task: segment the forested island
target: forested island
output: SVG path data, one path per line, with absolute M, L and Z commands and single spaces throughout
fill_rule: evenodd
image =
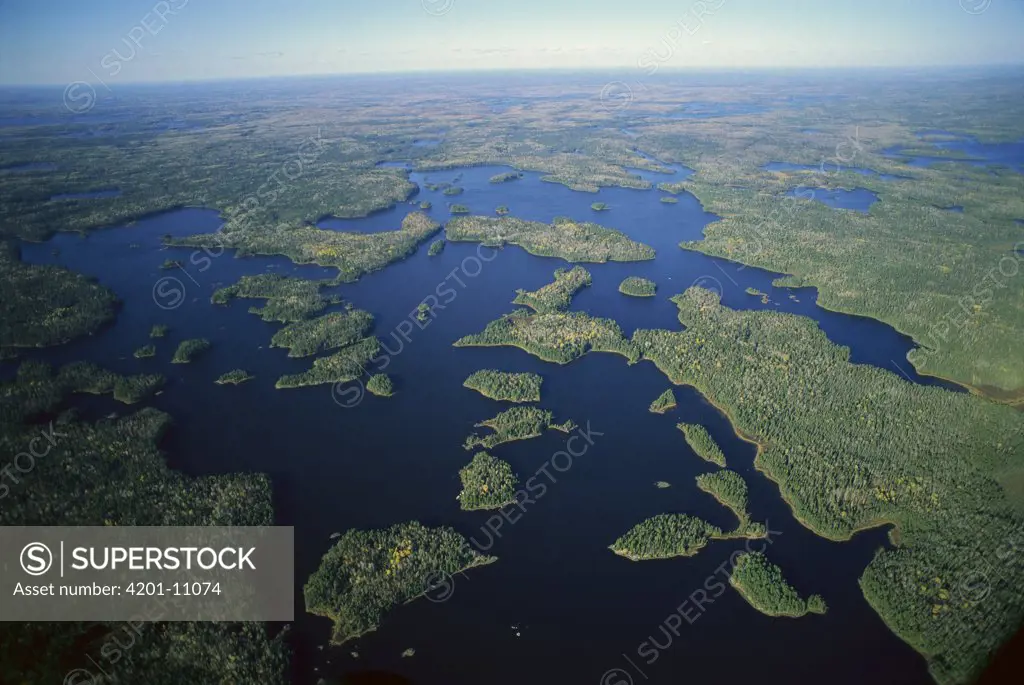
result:
M 376 337 L 367 337 L 348 345 L 332 355 L 315 359 L 311 368 L 302 373 L 285 375 L 277 380 L 275 387 L 280 389 L 330 383 L 342 383 L 355 380 L 363 376 L 369 363 L 377 356 L 380 350 L 380 344 Z
M 484 436 L 480 436 L 474 433 L 467 438 L 464 444 L 465 449 L 469 450 L 478 446 L 488 449 L 507 442 L 538 437 L 546 430 L 551 429 L 567 433 L 576 427 L 572 420 L 568 420 L 561 424 L 555 423 L 552 412 L 531 406 L 514 406 L 485 421 L 475 424 L 476 428 L 489 427 L 493 432 Z
M 366 384 L 366 390 L 375 395 L 381 397 L 389 397 L 393 395 L 395 391 L 394 383 L 389 376 L 385 374 L 375 374 L 370 377 Z
M 653 248 L 633 241 L 620 232 L 590 223 L 578 223 L 566 218 L 557 219 L 551 224 L 521 220 L 506 216 L 497 218 L 478 216 L 453 218 L 446 226 L 447 240 L 477 242 L 490 247 L 502 247 L 507 244 L 518 245 L 533 255 L 557 257 L 573 262 L 641 261 L 655 258 Z
M 630 359 L 635 358 L 635 350 L 623 336 L 617 323 L 609 319 L 596 318 L 581 312 L 568 312 L 540 314 L 519 310 L 488 324 L 483 332 L 463 337 L 454 343 L 455 347 L 490 346 L 511 346 L 518 347 L 544 360 L 564 364 L 570 362 L 591 351 L 617 352 Z
M 656 293 L 656 284 L 651 280 L 639 277 L 626 277 L 620 284 L 618 289 L 620 293 L 635 297 L 653 297 Z
M 437 239 L 432 242 L 429 246 L 428 251 L 428 256 L 436 256 L 440 254 L 444 249 L 445 245 L 445 241 L 442 239 Z
M 583 288 L 591 285 L 592 281 L 591 275 L 584 267 L 576 266 L 569 270 L 563 269 L 556 270 L 554 274 L 555 281 L 546 285 L 536 291 L 530 292 L 519 289 L 512 304 L 524 305 L 539 313 L 547 313 L 563 311 L 567 309 L 576 293 Z
M 485 452 L 478 452 L 474 456 L 470 464 L 460 470 L 459 475 L 463 489 L 459 496 L 460 505 L 463 510 L 496 509 L 515 502 L 519 482 L 508 463 L 492 456 Z
M 712 463 L 724 468 L 726 464 L 725 455 L 706 429 L 701 424 L 691 424 L 681 423 L 676 426 L 683 432 L 685 440 L 692 450 L 700 457 Z
M 520 179 L 523 177 L 523 173 L 518 171 L 511 171 L 494 175 L 490 177 L 489 182 L 493 184 L 507 182 Z
M 663 414 L 673 409 L 678 405 L 672 389 L 668 389 L 652 402 L 649 407 L 649 411 L 653 413 Z
M 692 556 L 705 546 L 710 539 L 723 536 L 721 529 L 698 518 L 687 514 L 659 514 L 635 526 L 611 545 L 610 549 L 617 554 L 633 561 L 661 559 L 679 556 Z
M 520 402 L 540 402 L 541 396 L 542 376 L 532 373 L 510 373 L 487 369 L 472 373 L 463 383 L 464 387 L 475 390 L 488 398 L 501 401 Z
M 306 611 L 329 618 L 334 622 L 331 644 L 340 644 L 377 628 L 388 612 L 432 590 L 430 579 L 449 577 L 464 570 L 494 562 L 496 558 L 482 555 L 471 548 L 466 539 L 450 528 L 427 528 L 415 521 L 380 530 L 351 530 L 342 535 L 324 556 L 318 569 L 304 585 Z
M 755 552 L 745 552 L 737 557 L 732 569 L 729 582 L 752 607 L 764 614 L 775 617 L 800 617 L 809 613 L 824 614 L 827 610 L 826 602 L 818 595 L 813 595 L 805 600 L 787 583 L 779 567 L 767 560 L 763 553 Z
M 155 357 L 156 352 L 156 346 L 152 344 L 147 344 L 137 349 L 133 354 L 134 357 L 139 359 Z
M 210 348 L 212 344 L 206 339 L 199 338 L 183 340 L 178 346 L 172 358 L 171 363 L 180 364 L 190 363 L 202 352 Z
M 350 308 L 343 312 L 331 312 L 315 318 L 292 322 L 275 333 L 271 340 L 271 346 L 289 349 L 288 357 L 302 357 L 311 356 L 320 352 L 345 347 L 365 338 L 373 328 L 373 316 L 364 311 Z
M 237 369 L 224 373 L 214 382 L 219 385 L 223 385 L 230 384 L 237 385 L 252 379 L 254 376 L 242 369 Z

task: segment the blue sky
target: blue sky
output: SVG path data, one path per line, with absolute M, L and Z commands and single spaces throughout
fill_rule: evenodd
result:
M 795 67 L 964 65 L 1024 63 L 1024 0 L 41 0 L 0 0 L 0 83 L 66 83 L 77 80 L 168 81 L 306 74 L 472 69 L 616 67 L 634 68 Z

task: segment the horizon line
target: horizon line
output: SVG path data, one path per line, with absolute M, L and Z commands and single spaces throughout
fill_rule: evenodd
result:
M 1019 69 L 1024 70 L 1024 61 L 968 64 L 957 63 L 953 64 L 859 65 L 772 65 L 684 66 L 660 67 L 652 74 L 637 66 L 581 67 L 530 67 L 392 70 L 340 72 L 315 72 L 273 75 L 223 76 L 157 80 L 120 80 L 117 84 L 140 86 L 181 85 L 281 80 L 311 78 L 458 76 L 525 73 L 540 74 L 604 73 L 613 74 L 640 72 L 644 78 L 656 79 L 660 75 L 676 73 L 745 73 L 768 72 L 815 73 L 846 71 L 902 72 L 947 70 L 964 71 Z M 58 88 L 85 81 L 22 82 L 0 82 L 0 88 Z

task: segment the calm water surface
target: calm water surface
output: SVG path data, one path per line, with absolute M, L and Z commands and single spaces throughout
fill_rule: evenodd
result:
M 166 391 L 152 402 L 176 419 L 163 445 L 171 466 L 196 475 L 248 470 L 270 473 L 279 524 L 296 526 L 296 683 L 315 683 L 318 677 L 371 670 L 399 673 L 420 684 L 598 683 L 610 669 L 624 669 L 636 683 L 830 682 L 929 683 L 924 661 L 891 633 L 863 600 L 856 579 L 887 538 L 883 529 L 868 531 L 841 545 L 818 538 L 795 521 L 772 483 L 753 469 L 754 447 L 738 439 L 723 416 L 692 389 L 676 388 L 679 407 L 663 417 L 646 411 L 649 403 L 670 385 L 648 362 L 630 367 L 619 356 L 594 354 L 565 366 L 546 364 L 515 348 L 455 349 L 450 343 L 509 311 L 516 288 L 540 288 L 564 262 L 506 247 L 490 262 L 478 261 L 491 250 L 453 242 L 437 257 L 426 256 L 426 244 L 407 260 L 335 290 L 376 317 L 376 334 L 395 354 L 388 367 L 399 392 L 388 400 L 369 396 L 352 409 L 334 403 L 329 385 L 281 392 L 273 387 L 278 376 L 306 369 L 312 360 L 287 359 L 285 350 L 268 348 L 278 327 L 246 312 L 257 301 L 237 300 L 224 308 L 209 303 L 212 291 L 245 275 L 270 271 L 310 278 L 331 278 L 333 269 L 294 265 L 280 257 L 245 258 L 160 247 L 161 236 L 215 231 L 222 221 L 212 210 L 185 209 L 81 237 L 64 233 L 43 244 L 23 244 L 22 255 L 28 262 L 58 264 L 95 276 L 124 300 L 117 322 L 98 334 L 33 356 L 59 363 L 86 358 L 124 373 L 159 371 L 169 378 Z M 490 550 L 500 561 L 454 579 L 454 594 L 443 604 L 420 599 L 391 613 L 378 630 L 339 648 L 328 647 L 329 621 L 304 614 L 300 588 L 331 544 L 331 533 L 414 520 L 451 526 L 485 546 L 490 538 L 480 529 L 492 514 L 460 512 L 458 471 L 472 456 L 460 446 L 475 424 L 505 407 L 460 386 L 467 375 L 482 368 L 537 372 L 544 377 L 542 406 L 592 429 L 594 444 L 565 471 L 513 526 L 506 521 Z M 672 206 L 660 202 L 661 191 L 606 188 L 595 196 L 541 181 L 538 173 L 501 185 L 487 182 L 501 166 L 409 174 L 418 185 L 456 181 L 466 192 L 454 198 L 422 189 L 412 201 L 432 201 L 431 216 L 444 223 L 452 200 L 484 215 L 505 204 L 519 218 L 549 222 L 557 215 L 598 222 L 655 247 L 657 259 L 642 263 L 587 265 L 595 282 L 575 299 L 573 308 L 616 319 L 627 334 L 638 328 L 680 328 L 669 297 L 697 282 L 718 291 L 727 307 L 784 311 L 813 317 L 833 341 L 850 347 L 853 362 L 877 365 L 917 383 L 940 383 L 917 375 L 905 358 L 913 342 L 878 321 L 821 310 L 814 289 L 774 289 L 775 274 L 682 250 L 679 241 L 698 239 L 713 217 L 689 194 Z M 758 614 L 729 588 L 668 640 L 660 627 L 744 542 L 714 542 L 693 558 L 637 563 L 614 556 L 606 547 L 633 525 L 660 512 L 687 512 L 731 528 L 731 514 L 694 486 L 695 476 L 714 469 L 690 452 L 675 424 L 681 420 L 705 425 L 750 486 L 751 514 L 777 532 L 768 553 L 802 594 L 821 593 L 829 604 L 828 615 L 777 621 Z M 494 449 L 525 481 L 564 446 L 564 435 L 555 433 Z M 414 328 L 407 342 L 391 333 L 442 283 L 458 294 L 424 329 Z M 395 230 L 413 205 L 403 204 L 365 219 L 320 221 L 326 229 L 358 231 Z M 214 347 L 188 366 L 167 363 L 179 340 L 208 337 Z M 626 275 L 653 278 L 660 288 L 656 298 L 634 299 L 616 292 Z M 171 326 L 154 360 L 132 358 L 156 322 Z M 256 378 L 238 387 L 213 385 L 216 376 L 239 366 Z M 105 397 L 89 403 L 94 415 L 131 410 Z M 650 664 L 636 651 L 652 637 L 665 647 Z M 681 178 L 684 168 L 672 174 L 640 174 L 654 182 Z M 181 260 L 184 268 L 165 272 L 158 267 L 168 258 Z M 768 293 L 768 303 L 744 292 L 748 286 Z M 597 199 L 612 207 L 598 214 L 589 207 Z

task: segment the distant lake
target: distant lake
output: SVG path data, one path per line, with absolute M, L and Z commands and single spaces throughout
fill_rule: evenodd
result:
M 771 161 L 761 167 L 767 171 L 788 172 L 806 171 L 824 173 L 834 173 L 838 167 L 830 161 L 825 163 L 824 170 L 821 163 L 817 164 L 797 164 L 786 162 Z M 875 176 L 885 181 L 904 180 L 910 177 L 904 176 L 880 173 L 871 169 L 856 167 L 839 166 L 837 170 L 868 176 Z
M 890 147 L 883 151 L 885 155 L 903 162 L 911 166 L 926 167 L 941 162 L 957 162 L 979 167 L 1006 167 L 1018 173 L 1024 173 L 1024 141 L 1000 143 L 982 143 L 973 138 L 943 131 L 919 132 L 919 137 L 930 136 L 957 136 L 951 139 L 935 140 L 922 140 L 922 144 L 929 145 L 935 149 L 935 155 L 921 155 L 900 146 Z
M 800 188 L 789 191 L 786 196 L 795 197 L 816 201 L 836 209 L 852 210 L 864 213 L 868 213 L 870 206 L 878 200 L 877 194 L 864 188 L 846 189 L 809 188 Z

